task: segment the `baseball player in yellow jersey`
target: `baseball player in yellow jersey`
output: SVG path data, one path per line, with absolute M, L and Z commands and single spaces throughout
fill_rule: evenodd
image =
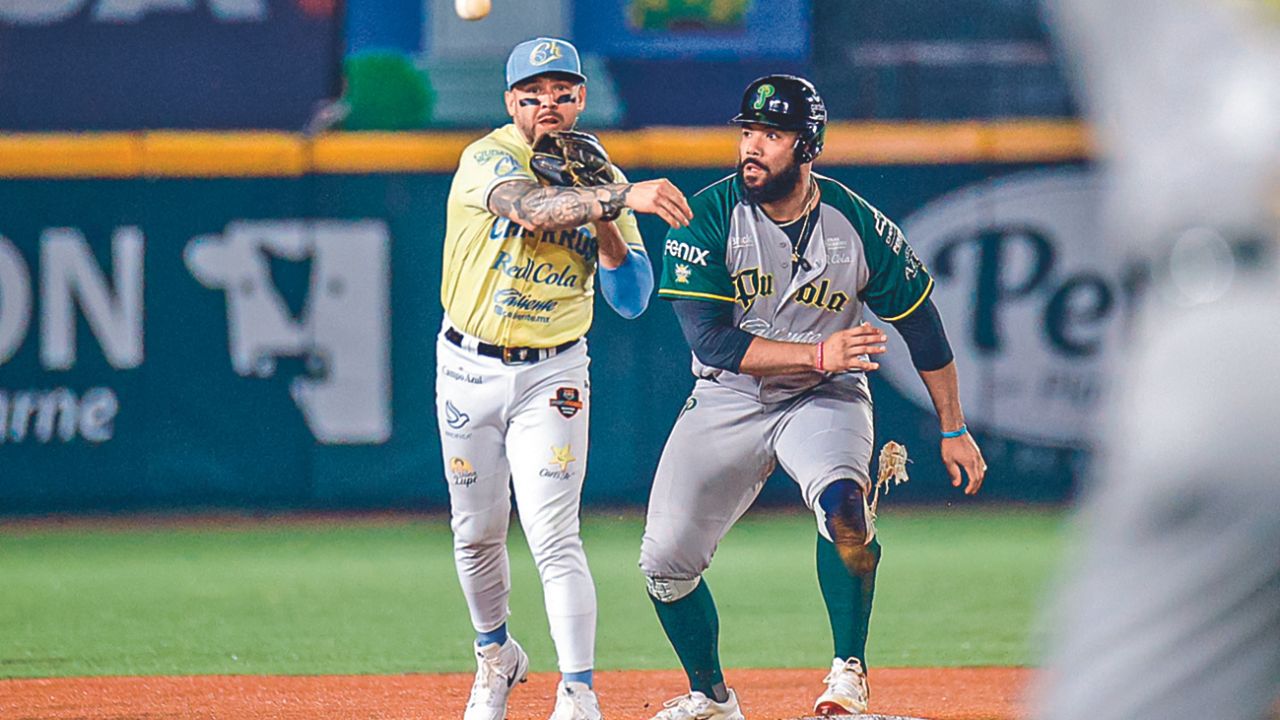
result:
M 576 49 L 563 39 L 537 38 L 517 45 L 507 61 L 505 104 L 513 121 L 464 149 L 448 200 L 441 297 L 446 316 L 437 341 L 437 407 L 446 479 L 449 483 L 456 566 L 475 630 L 478 669 L 464 720 L 503 720 L 510 690 L 527 675 L 529 658 L 507 631 L 509 576 L 506 543 L 513 487 L 521 522 L 542 581 L 549 626 L 563 676 L 557 690 L 552 720 L 595 720 L 602 717 L 592 687 L 596 600 L 579 533 L 578 515 L 587 451 L 590 398 L 585 335 L 591 324 L 597 273 L 604 299 L 623 317 L 636 317 L 646 308 L 654 279 L 633 212 L 657 213 L 672 227 L 686 226 L 692 216 L 684 196 L 666 179 L 631 184 L 614 168 L 614 183 L 590 187 L 543 186 L 529 167 L 535 145 L 549 133 L 572 129 L 586 102 L 586 86 Z

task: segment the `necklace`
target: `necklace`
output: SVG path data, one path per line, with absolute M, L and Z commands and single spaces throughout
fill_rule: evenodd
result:
M 811 267 L 810 263 L 800 255 L 800 246 L 804 241 L 810 229 L 809 227 L 810 223 L 813 218 L 813 212 L 808 208 L 813 197 L 814 184 L 811 178 L 809 187 L 806 193 L 805 201 L 803 207 L 803 216 L 804 220 L 801 226 L 801 230 L 795 241 L 792 244 L 792 256 L 793 266 L 798 265 L 807 272 Z

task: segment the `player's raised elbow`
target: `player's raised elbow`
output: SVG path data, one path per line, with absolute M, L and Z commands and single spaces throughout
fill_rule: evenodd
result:
M 705 366 L 738 373 L 747 350 L 754 336 L 736 327 L 733 321 L 733 306 L 726 303 L 691 300 L 674 300 L 672 304 L 689 347 L 699 362 Z
M 631 320 L 640 317 L 646 310 L 648 306 L 648 298 L 642 300 L 635 306 L 623 306 L 614 308 L 617 314 L 624 319 Z
M 648 296 L 644 297 L 632 296 L 634 297 L 616 298 L 609 298 L 608 301 L 615 313 L 624 319 L 631 320 L 638 318 L 647 310 L 649 300 Z
M 722 347 L 710 347 L 701 344 L 690 347 L 697 361 L 704 366 L 735 373 L 741 372 L 741 364 L 742 358 L 736 351 Z
M 630 248 L 619 267 L 610 269 L 602 265 L 599 269 L 600 287 L 609 305 L 622 317 L 629 320 L 640 316 L 647 309 L 654 285 L 653 272 L 647 255 Z

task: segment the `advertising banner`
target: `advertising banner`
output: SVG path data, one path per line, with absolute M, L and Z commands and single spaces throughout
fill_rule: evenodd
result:
M 447 175 L 423 173 L 260 179 L 9 180 L 0 183 L 0 513 L 164 507 L 345 508 L 446 506 L 447 488 L 435 417 L 434 344 L 441 320 L 439 289 Z M 1100 190 L 1087 167 L 1054 165 L 836 167 L 824 169 L 895 219 L 938 282 L 935 295 L 960 367 L 966 413 L 993 469 L 983 497 L 1009 500 L 1063 499 L 1086 465 L 1105 396 L 1102 370 L 1121 330 L 1129 290 L 1109 257 L 1095 218 Z M 626 322 L 600 302 L 589 338 L 592 361 L 592 441 L 585 493 L 588 504 L 643 504 L 662 446 L 693 384 L 689 351 L 670 309 L 657 298 L 642 317 Z M 956 499 L 937 458 L 938 424 L 905 349 L 890 330 L 891 349 L 872 381 L 878 444 L 894 438 L 912 453 L 912 482 L 893 493 L 901 501 Z M 712 169 L 661 172 L 690 194 L 724 174 Z M 658 258 L 666 227 L 646 216 L 640 225 L 652 257 Z M 795 486 L 780 477 L 766 486 L 764 502 L 797 500 Z M 656 174 L 635 168 L 633 179 Z

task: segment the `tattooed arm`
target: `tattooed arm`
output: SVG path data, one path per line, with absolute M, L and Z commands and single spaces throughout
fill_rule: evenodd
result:
M 572 228 L 607 217 L 613 218 L 626 207 L 638 212 L 657 214 L 672 227 L 686 226 L 693 215 L 682 193 L 665 178 L 631 184 L 612 184 L 590 187 L 545 187 L 529 180 L 513 180 L 500 184 L 489 193 L 488 207 L 494 214 L 511 219 L 529 230 L 560 230 Z
M 605 217 L 615 217 L 626 205 L 626 198 L 633 186 L 628 184 L 614 184 L 592 187 L 544 187 L 532 181 L 517 180 L 503 183 L 494 188 L 489 196 L 488 207 L 495 214 L 508 218 L 531 230 L 561 230 L 574 228 Z

